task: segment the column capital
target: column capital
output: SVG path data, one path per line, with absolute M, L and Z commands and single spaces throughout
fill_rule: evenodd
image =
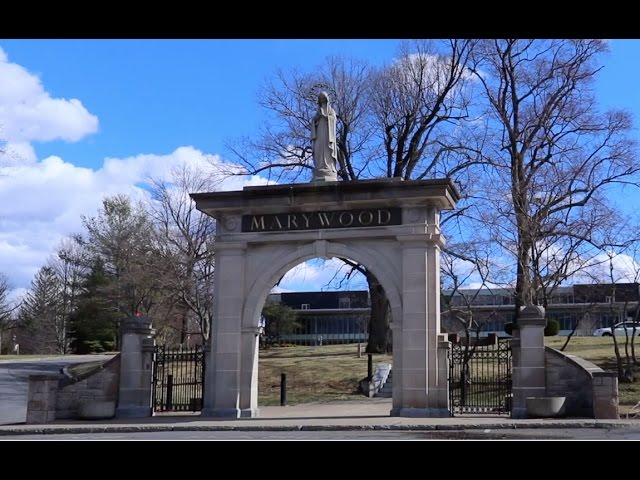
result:
M 437 233 L 419 233 L 415 234 L 396 235 L 396 240 L 400 243 L 402 248 L 427 247 L 431 247 L 436 246 L 440 247 L 444 246 L 445 242 L 444 235 Z
M 540 326 L 544 327 L 546 324 L 545 311 L 544 307 L 535 305 L 529 305 L 522 308 L 520 312 L 520 316 L 517 323 L 520 328 L 524 326 Z
M 121 334 L 135 333 L 145 335 L 152 335 L 156 332 L 152 327 L 152 321 L 150 317 L 146 316 L 131 316 L 122 321 L 121 326 Z
M 236 252 L 243 253 L 247 248 L 247 242 L 243 242 L 231 241 L 228 242 L 219 240 L 215 242 L 215 248 L 216 254 L 221 253 L 229 254 Z

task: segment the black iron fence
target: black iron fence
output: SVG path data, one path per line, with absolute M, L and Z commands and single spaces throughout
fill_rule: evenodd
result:
M 157 346 L 154 357 L 153 380 L 153 412 L 188 411 L 198 411 L 202 409 L 205 364 L 203 348 L 199 346 L 188 348 L 170 348 L 163 346 Z
M 451 414 L 510 414 L 511 407 L 512 382 L 511 378 L 512 366 L 512 359 L 510 339 L 492 336 L 468 344 L 465 337 L 453 343 L 449 355 L 449 384 L 451 408 Z

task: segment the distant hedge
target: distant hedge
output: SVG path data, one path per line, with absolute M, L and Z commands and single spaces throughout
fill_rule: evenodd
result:
M 560 326 L 558 321 L 553 319 L 548 319 L 544 330 L 544 336 L 554 336 L 558 334 L 560 329 Z

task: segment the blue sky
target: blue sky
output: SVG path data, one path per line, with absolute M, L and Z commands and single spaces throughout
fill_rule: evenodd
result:
M 205 152 L 222 153 L 224 139 L 248 133 L 258 126 L 260 113 L 256 100 L 256 94 L 261 82 L 272 74 L 276 68 L 313 68 L 327 55 L 346 54 L 367 58 L 376 63 L 392 58 L 398 41 L 388 40 L 347 41 L 289 40 L 11 40 L 0 43 L 11 61 L 23 66 L 40 77 L 45 88 L 53 97 L 78 98 L 87 109 L 99 117 L 100 125 L 98 133 L 76 143 L 56 141 L 35 144 L 39 158 L 57 155 L 76 165 L 93 167 L 100 164 L 105 156 L 123 157 L 143 153 L 169 152 L 182 145 L 191 145 Z
M 80 230 L 80 214 L 94 214 L 103 195 L 120 192 L 136 194 L 135 184 L 151 173 L 163 174 L 170 164 L 186 159 L 201 164 L 214 155 L 218 162 L 227 162 L 224 141 L 254 132 L 263 118 L 255 97 L 260 85 L 276 68 L 309 70 L 330 54 L 351 55 L 379 63 L 392 61 L 399 40 L 163 40 L 0 40 L 0 138 L 6 139 L 12 158 L 2 160 L 11 173 L 0 178 L 0 271 L 6 274 L 18 292 L 27 288 L 32 277 L 62 237 Z M 640 40 L 612 40 L 596 87 L 602 106 L 627 108 L 634 113 L 640 123 L 640 96 L 637 92 L 637 80 L 640 67 Z M 323 287 L 329 273 L 303 266 L 285 288 L 311 290 Z M 242 188 L 237 180 L 224 188 Z M 257 185 L 261 178 L 247 179 Z

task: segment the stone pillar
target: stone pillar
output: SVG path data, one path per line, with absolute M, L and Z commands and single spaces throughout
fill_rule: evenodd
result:
M 403 316 L 401 324 L 402 334 L 402 344 L 400 350 L 396 350 L 394 344 L 394 359 L 397 355 L 402 357 L 400 370 L 394 367 L 394 390 L 401 389 L 400 395 L 393 395 L 393 407 L 390 413 L 393 416 L 427 416 L 427 378 L 428 374 L 427 337 L 427 294 L 426 290 L 427 262 L 426 245 L 421 235 L 416 240 L 404 238 L 402 254 L 402 272 Z
M 512 410 L 511 414 L 513 418 L 526 418 L 526 397 L 544 397 L 546 392 L 545 381 L 545 354 L 544 345 L 545 311 L 543 307 L 531 305 L 522 309 L 518 321 L 518 328 L 514 328 L 512 344 L 513 362 L 513 370 L 512 374 L 513 390 Z
M 218 242 L 216 246 L 216 272 L 224 272 L 224 278 L 217 277 L 215 283 L 215 312 L 211 334 L 211 349 L 206 362 L 204 402 L 201 417 L 224 417 L 239 418 L 243 416 L 254 416 L 258 412 L 252 410 L 251 401 L 245 401 L 241 407 L 241 367 L 243 359 L 249 361 L 247 355 L 252 356 L 255 348 L 248 354 L 243 352 L 251 342 L 242 336 L 242 318 L 245 290 L 245 260 L 246 243 L 236 242 Z
M 154 331 L 149 317 L 129 317 L 121 325 L 121 332 L 122 336 L 120 360 L 120 381 L 118 405 L 116 409 L 116 418 L 135 418 L 152 416 L 152 393 L 153 357 L 155 350 Z
M 439 354 L 440 330 L 440 281 L 439 276 L 441 239 L 437 224 L 437 210 L 430 207 L 428 217 L 428 233 L 398 237 L 402 244 L 402 287 L 403 303 L 401 327 L 401 335 L 397 335 L 398 328 L 394 329 L 394 356 L 394 387 L 392 416 L 425 417 L 438 416 L 449 416 L 448 406 L 441 391 L 447 376 L 440 380 Z M 397 368 L 397 357 L 401 357 L 400 368 Z
M 240 417 L 256 417 L 259 415 L 258 402 L 258 375 L 259 343 L 258 339 L 259 335 L 259 330 L 257 326 L 243 328 L 241 335 L 241 343 L 242 347 L 241 354 L 241 370 L 240 375 L 241 379 L 240 406 Z
M 444 241 L 439 229 L 439 210 L 430 206 L 427 210 L 427 221 L 428 243 L 426 251 L 427 255 L 426 287 L 427 305 L 427 338 L 428 372 L 427 402 L 428 416 L 445 417 L 450 416 L 448 401 L 448 395 L 442 393 L 443 387 L 448 394 L 447 380 L 448 376 L 446 357 L 446 351 L 442 350 L 441 342 L 446 342 L 447 336 L 441 334 L 441 316 L 440 312 L 441 294 L 440 271 L 440 254 Z M 440 360 L 444 355 L 444 361 Z
M 56 419 L 56 405 L 59 376 L 47 375 L 30 375 L 29 380 L 27 408 L 26 424 L 39 424 L 51 422 Z
M 617 374 L 613 372 L 600 371 L 602 372 L 593 372 L 592 378 L 593 394 L 593 414 L 595 419 L 619 419 L 619 402 L 618 381 Z

